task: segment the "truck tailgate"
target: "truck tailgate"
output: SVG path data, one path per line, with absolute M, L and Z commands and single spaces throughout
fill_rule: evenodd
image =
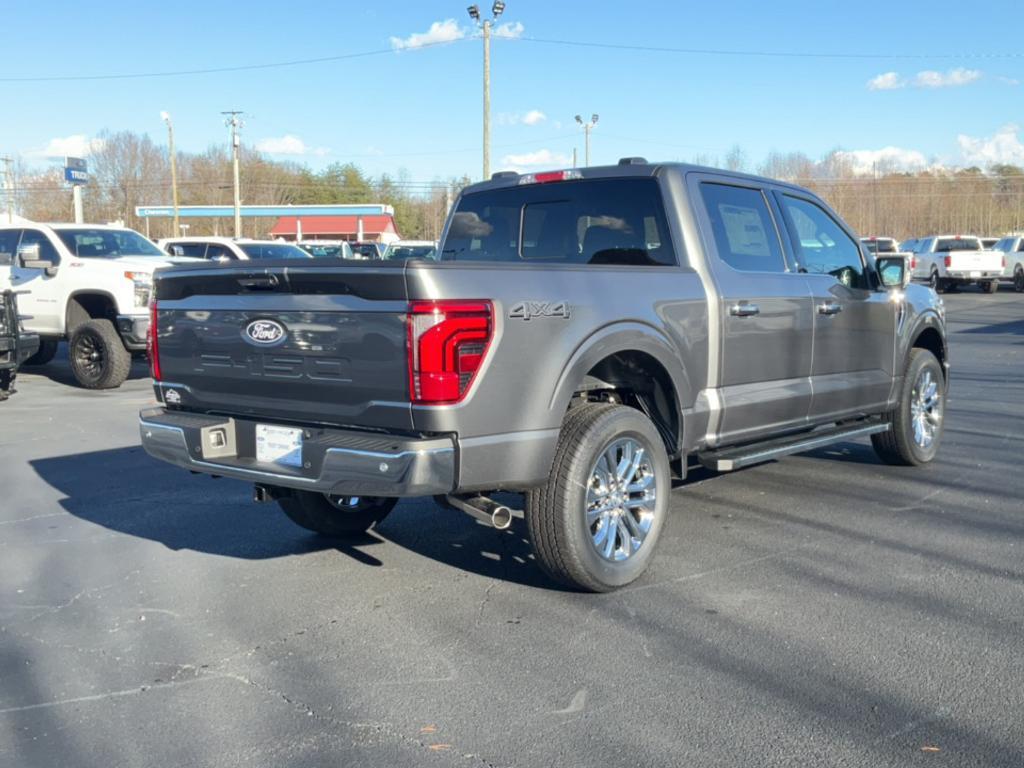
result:
M 948 254 L 951 259 L 947 268 L 952 271 L 964 271 L 968 272 L 977 271 L 993 272 L 1002 270 L 1002 253 L 995 251 L 952 251 Z
M 207 265 L 161 271 L 156 277 L 156 336 L 162 393 L 166 402 L 195 411 L 253 417 L 263 420 L 411 430 L 406 342 L 407 298 L 403 265 L 338 264 L 305 266 L 276 263 L 258 267 Z

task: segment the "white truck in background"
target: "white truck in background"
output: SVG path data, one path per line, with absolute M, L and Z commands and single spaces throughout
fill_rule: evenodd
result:
M 926 282 L 937 292 L 954 292 L 961 286 L 976 283 L 987 293 L 996 293 L 1005 265 L 1005 254 L 999 251 L 983 249 L 979 238 L 974 236 L 950 235 L 940 235 L 923 238 L 917 242 L 913 256 L 913 278 Z
M 150 319 L 149 308 L 155 269 L 189 259 L 173 259 L 137 232 L 121 227 L 96 225 L 23 223 L 0 226 L 0 289 L 19 290 L 19 310 L 25 318 L 24 327 L 40 336 L 39 350 L 24 365 L 43 365 L 53 358 L 61 340 L 68 340 L 68 357 L 74 377 L 81 386 L 90 389 L 117 388 L 129 375 L 133 354 L 144 354 Z
M 1002 278 L 1006 280 L 1011 280 L 1015 291 L 1019 293 L 1024 291 L 1024 235 L 1016 234 L 1001 238 L 993 248 L 1004 254 L 1005 263 Z

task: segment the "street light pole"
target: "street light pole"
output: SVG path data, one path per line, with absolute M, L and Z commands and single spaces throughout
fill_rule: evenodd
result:
M 599 118 L 598 114 L 592 114 L 590 122 L 584 123 L 580 114 L 575 115 L 576 122 L 582 126 L 585 134 L 585 167 L 589 167 L 590 163 L 590 132 L 597 123 Z
M 172 189 L 173 213 L 173 228 L 172 232 L 176 236 L 179 230 L 179 203 L 177 177 L 177 169 L 173 127 L 171 118 L 168 112 L 164 111 L 160 115 L 168 127 L 169 149 Z
M 229 117 L 224 123 L 231 128 L 233 164 L 234 210 L 234 237 L 239 239 L 242 235 L 240 204 L 240 139 L 239 132 L 242 122 L 239 116 L 243 112 L 237 110 L 221 112 Z
M 467 9 L 469 16 L 481 28 L 483 43 L 483 180 L 490 178 L 490 50 L 491 30 L 494 22 L 504 11 L 506 4 L 501 0 L 495 0 L 492 6 L 492 19 L 482 19 L 479 8 L 476 4 L 470 5 Z

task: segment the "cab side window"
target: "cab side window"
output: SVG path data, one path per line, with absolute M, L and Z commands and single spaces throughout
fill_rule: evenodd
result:
M 9 229 L 7 230 L 0 230 L 0 266 L 10 266 L 14 261 L 19 239 L 21 232 L 19 229 Z
M 810 274 L 827 274 L 835 278 L 837 282 L 852 288 L 867 289 L 871 287 L 859 246 L 822 207 L 810 201 L 788 195 L 780 195 L 780 201 L 787 220 L 787 226 L 802 270 Z
M 209 244 L 206 250 L 206 258 L 209 260 L 223 261 L 224 260 L 234 260 L 236 257 L 229 249 L 223 246 L 215 244 Z
M 19 247 L 37 244 L 39 245 L 39 258 L 50 262 L 55 265 L 60 264 L 60 257 L 57 250 L 47 236 L 41 231 L 29 229 L 23 230 Z
M 702 197 L 710 220 L 718 256 L 733 269 L 746 272 L 769 272 L 782 273 L 787 271 L 776 229 L 766 200 L 761 190 L 708 182 L 700 184 Z

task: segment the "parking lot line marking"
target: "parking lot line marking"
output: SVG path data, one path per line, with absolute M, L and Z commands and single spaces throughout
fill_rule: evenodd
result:
M 109 699 L 136 695 L 158 689 L 174 687 L 212 680 L 220 680 L 233 679 L 230 675 L 206 675 L 186 680 L 145 685 L 138 687 L 88 696 L 78 697 L 15 707 L 0 709 L 0 715 L 9 714 L 79 703 L 87 703 Z

